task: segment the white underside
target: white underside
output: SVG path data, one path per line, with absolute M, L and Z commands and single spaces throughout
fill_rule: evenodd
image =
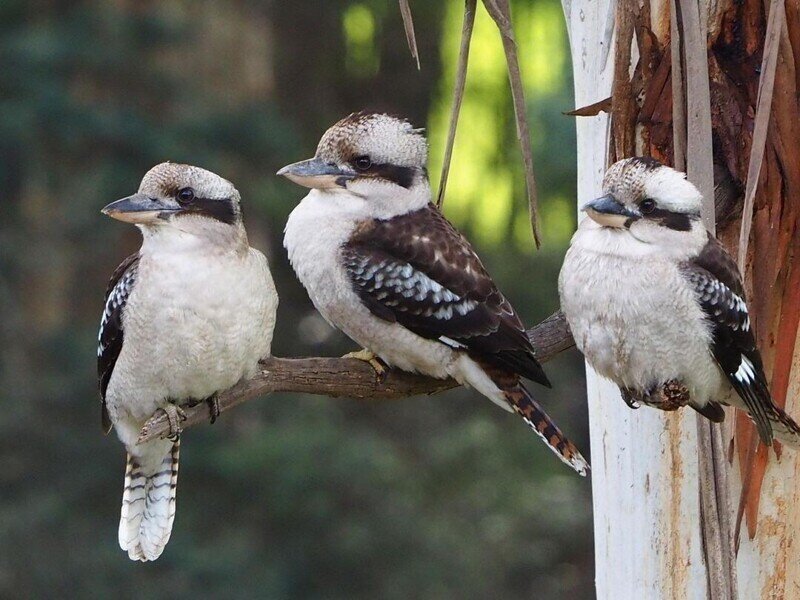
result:
M 186 252 L 149 249 L 145 245 L 140 261 L 137 281 L 123 313 L 124 343 L 109 383 L 106 400 L 110 416 L 120 438 L 131 453 L 138 454 L 141 449 L 134 446 L 142 423 L 169 400 L 203 399 L 255 374 L 258 360 L 269 355 L 277 305 L 277 297 L 265 257 L 253 248 L 242 254 L 192 248 Z
M 469 385 L 506 410 L 510 410 L 503 394 L 479 366 L 464 353 L 453 349 L 442 343 L 424 338 L 396 323 L 390 323 L 373 315 L 354 292 L 351 281 L 342 264 L 340 249 L 349 238 L 356 224 L 363 219 L 370 218 L 368 208 L 355 202 L 350 205 L 342 196 L 313 190 L 292 212 L 287 222 L 284 241 L 291 264 L 317 310 L 333 326 L 339 329 L 358 344 L 372 351 L 388 364 L 405 371 L 416 372 L 440 379 L 452 377 L 464 385 Z
M 645 390 L 672 379 L 678 379 L 688 386 L 694 403 L 701 407 L 711 400 L 736 402 L 739 397 L 731 398 L 731 389 L 709 350 L 710 330 L 693 290 L 679 270 L 678 263 L 696 251 L 701 238 L 693 233 L 686 233 L 687 241 L 675 252 L 684 252 L 686 256 L 669 256 L 658 248 L 638 241 L 624 230 L 603 228 L 585 219 L 574 236 L 560 275 L 559 286 L 562 308 L 569 323 L 577 346 L 595 371 L 622 387 Z

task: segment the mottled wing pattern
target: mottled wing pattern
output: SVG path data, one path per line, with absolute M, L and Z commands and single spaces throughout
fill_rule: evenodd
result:
M 123 336 L 122 311 L 128 299 L 137 277 L 139 254 L 137 252 L 125 259 L 117 268 L 110 279 L 105 298 L 105 304 L 98 336 L 97 360 L 99 384 L 102 406 L 102 425 L 104 432 L 108 433 L 112 426 L 105 403 L 106 390 L 116 362 L 122 348 Z
M 709 235 L 709 240 L 699 256 L 683 264 L 684 274 L 692 285 L 708 320 L 712 327 L 713 343 L 711 350 L 716 361 L 735 390 L 745 403 L 764 443 L 771 444 L 773 435 L 770 418 L 773 413 L 773 406 L 761 359 L 750 324 L 741 277 L 735 262 L 725 249 L 713 236 Z
M 534 351 L 517 314 L 506 298 L 500 293 L 467 240 L 449 223 L 432 204 L 422 209 L 386 220 L 371 220 L 362 222 L 342 250 L 345 265 L 357 293 L 372 313 L 384 320 L 397 322 L 419 335 L 461 349 L 545 385 L 550 385 L 534 355 Z

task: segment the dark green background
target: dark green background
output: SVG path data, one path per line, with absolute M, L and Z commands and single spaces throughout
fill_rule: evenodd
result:
M 289 268 L 281 243 L 283 223 L 304 191 L 273 175 L 281 165 L 310 156 L 324 128 L 347 113 L 364 108 L 392 110 L 430 129 L 433 179 L 438 179 L 463 2 L 411 1 L 423 66 L 417 72 L 408 53 L 395 0 L 291 2 L 217 1 L 5 1 L 0 4 L 0 421 L 0 597 L 491 598 L 592 597 L 591 484 L 565 468 L 520 421 L 468 390 L 383 404 L 284 394 L 255 400 L 223 416 L 215 427 L 199 426 L 184 434 L 176 526 L 164 555 L 154 564 L 131 563 L 116 542 L 125 452 L 114 436 L 102 437 L 95 374 L 96 335 L 106 281 L 115 266 L 140 244 L 138 231 L 99 215 L 103 204 L 133 192 L 145 171 L 163 159 L 198 164 L 234 181 L 241 191 L 251 243 L 268 254 L 281 298 L 273 350 L 279 356 L 339 355 L 355 346 L 320 320 Z M 558 0 L 513 1 L 528 96 L 546 246 L 533 252 L 503 60 L 497 33 L 484 10 L 479 11 L 470 77 L 445 211 L 474 241 L 492 274 L 530 325 L 557 309 L 556 277 L 574 222 L 575 141 L 572 120 L 560 113 L 572 107 L 568 51 Z M 546 366 L 555 390 L 535 389 L 538 398 L 588 456 L 588 443 L 582 363 L 573 351 Z

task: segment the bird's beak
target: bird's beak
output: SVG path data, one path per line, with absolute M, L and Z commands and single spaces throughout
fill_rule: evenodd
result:
M 353 179 L 354 173 L 341 169 L 337 165 L 327 163 L 316 157 L 311 159 L 294 163 L 286 166 L 277 171 L 277 175 L 281 175 L 300 185 L 310 188 L 323 189 L 329 189 L 344 188 L 349 180 Z
M 166 212 L 176 212 L 175 208 L 167 206 L 157 198 L 153 198 L 141 193 L 137 193 L 130 196 L 111 203 L 104 207 L 101 212 L 106 215 L 121 221 L 138 224 L 151 224 L 157 221 L 162 214 Z
M 599 224 L 608 227 L 625 228 L 629 227 L 632 222 L 641 218 L 641 215 L 627 208 L 612 195 L 608 194 L 592 201 L 584 205 L 582 209 L 591 218 Z

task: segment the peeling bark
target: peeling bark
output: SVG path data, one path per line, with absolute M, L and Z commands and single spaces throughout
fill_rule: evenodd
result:
M 690 176 L 705 178 L 704 191 L 708 201 L 711 175 L 718 236 L 735 256 L 738 245 L 746 189 L 752 197 L 752 224 L 744 269 L 750 314 L 776 403 L 795 415 L 800 413 L 800 356 L 798 340 L 800 317 L 800 72 L 800 2 L 780 0 L 700 0 L 699 23 L 707 29 L 706 38 L 685 51 L 707 63 L 713 158 L 699 146 L 685 158 Z M 563 0 L 571 40 L 578 106 L 593 107 L 612 91 L 610 132 L 599 120 L 603 115 L 579 119 L 579 188 L 596 184 L 600 165 L 634 153 L 648 154 L 682 169 L 684 144 L 677 134 L 689 127 L 688 145 L 696 140 L 691 132 L 692 102 L 698 98 L 689 91 L 690 106 L 673 103 L 673 95 L 684 94 L 692 71 L 670 42 L 670 7 L 697 9 L 692 0 L 649 0 L 616 2 L 613 86 L 605 62 L 592 60 L 592 53 L 604 56 L 606 10 L 615 3 L 602 0 L 590 10 L 582 2 L 580 13 L 570 0 Z M 679 564 L 696 552 L 694 537 L 681 513 L 689 510 L 684 485 L 692 473 L 680 443 L 672 436 L 693 437 L 681 421 L 666 415 L 662 457 L 653 455 L 644 471 L 658 474 L 666 461 L 672 465 L 674 478 L 668 487 L 657 488 L 658 477 L 648 475 L 648 487 L 639 500 L 646 503 L 649 498 L 680 503 L 679 513 L 658 522 L 661 532 L 641 528 L 634 505 L 621 515 L 598 481 L 603 477 L 636 477 L 641 460 L 614 456 L 618 448 L 607 439 L 625 429 L 616 422 L 627 417 L 602 404 L 619 400 L 615 394 L 590 376 L 590 415 L 593 446 L 599 597 L 630 597 L 631 590 L 660 593 L 660 597 L 691 592 L 715 595 L 722 586 Z M 795 483 L 800 467 L 797 454 L 774 452 L 761 445 L 748 418 L 730 413 L 724 440 L 731 462 L 732 519 L 748 526 L 737 549 L 738 591 L 742 598 L 793 598 L 800 586 L 800 540 L 794 539 L 800 520 L 800 487 Z M 656 552 L 664 535 L 674 540 L 666 558 L 674 578 L 668 581 L 657 567 L 635 581 L 599 572 L 604 568 L 626 571 L 625 549 L 607 546 L 612 541 L 634 546 L 631 536 L 644 535 Z M 774 56 L 765 43 L 770 13 L 785 9 L 785 23 L 781 26 Z M 652 433 L 650 420 L 644 421 L 634 443 L 641 454 L 650 450 L 641 436 Z M 775 64 L 774 92 L 765 92 L 769 64 Z M 601 526 L 631 529 L 628 537 L 600 531 Z M 638 481 L 607 482 L 639 491 Z M 604 146 L 611 152 L 599 158 L 588 153 Z M 608 471 L 598 470 L 599 460 L 609 463 Z M 772 108 L 766 128 L 764 105 Z M 679 10 L 677 22 L 687 22 Z M 759 157 L 758 145 L 763 144 L 763 158 Z M 584 108 L 578 114 L 597 114 Z M 631 31 L 635 46 L 629 51 Z M 597 82 L 609 81 L 609 89 Z

